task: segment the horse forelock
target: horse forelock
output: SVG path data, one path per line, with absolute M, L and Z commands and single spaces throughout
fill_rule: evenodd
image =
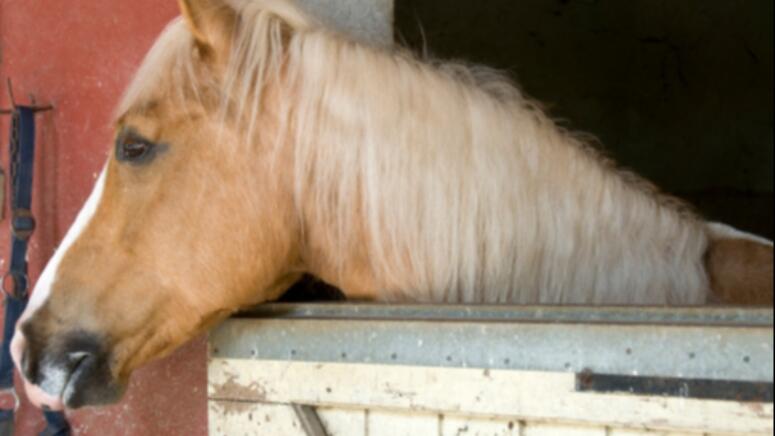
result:
M 200 51 L 196 49 L 195 39 L 181 17 L 172 20 L 158 37 L 125 91 L 115 112 L 116 120 L 129 111 L 140 109 L 150 100 L 159 97 L 173 99 L 178 105 L 192 104 L 192 99 L 201 104 L 201 94 L 203 89 L 217 88 L 219 108 L 222 116 L 241 114 L 240 128 L 248 133 L 256 127 L 252 122 L 258 115 L 263 92 L 268 82 L 276 81 L 283 66 L 284 51 L 289 35 L 320 25 L 291 1 L 283 0 L 256 0 L 252 1 L 232 1 L 238 18 L 232 29 L 225 30 L 227 40 L 231 41 L 222 66 L 202 70 L 203 60 Z M 217 77 L 213 77 L 213 70 L 217 70 Z
M 114 112 L 114 119 L 119 120 L 131 110 L 141 108 L 160 94 L 166 92 L 182 92 L 184 83 L 193 88 L 196 83 L 193 67 L 193 39 L 190 33 L 186 29 L 182 19 L 178 17 L 168 24 L 149 50 L 129 85 L 125 90 Z

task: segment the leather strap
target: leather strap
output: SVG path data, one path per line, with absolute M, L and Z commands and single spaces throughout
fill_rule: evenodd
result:
M 29 285 L 27 255 L 29 239 L 35 228 L 35 221 L 31 213 L 35 143 L 35 107 L 15 106 L 12 112 L 12 123 L 10 135 L 9 151 L 11 194 L 11 253 L 9 269 L 2 281 L 2 288 L 5 295 L 5 313 L 2 348 L 0 346 L 0 393 L 12 394 L 16 402 L 14 409 L 0 409 L 0 436 L 13 436 L 14 413 L 18 405 L 18 398 L 14 388 L 13 375 L 13 364 L 10 353 L 10 343 L 18 320 L 26 306 L 29 293 Z M 43 413 L 48 424 L 40 436 L 69 436 L 71 432 L 64 413 L 47 411 Z

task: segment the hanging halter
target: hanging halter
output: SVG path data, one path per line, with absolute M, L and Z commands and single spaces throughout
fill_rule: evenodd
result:
M 10 343 L 18 320 L 26 307 L 29 295 L 29 284 L 27 255 L 29 239 L 35 228 L 35 221 L 31 212 L 34 154 L 35 150 L 35 113 L 51 109 L 51 107 L 20 106 L 15 104 L 11 95 L 13 109 L 1 112 L 12 115 L 9 148 L 10 181 L 11 199 L 11 252 L 9 268 L 2 278 L 2 290 L 4 295 L 5 309 L 3 340 L 0 350 L 0 396 L 9 395 L 13 398 L 14 405 L 13 409 L 0 409 L 0 436 L 13 436 L 14 415 L 20 404 L 18 395 L 15 390 L 13 372 L 14 365 L 10 353 Z M 40 436 L 67 436 L 71 434 L 69 424 L 62 412 L 43 411 L 47 424 Z M 5 207 L 0 202 L 0 208 Z

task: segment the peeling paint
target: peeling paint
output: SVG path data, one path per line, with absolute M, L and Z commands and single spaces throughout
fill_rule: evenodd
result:
M 210 383 L 210 399 L 220 401 L 266 401 L 266 392 L 263 386 L 256 382 L 252 382 L 247 385 L 242 384 L 237 381 L 238 377 L 229 375 L 224 383 Z

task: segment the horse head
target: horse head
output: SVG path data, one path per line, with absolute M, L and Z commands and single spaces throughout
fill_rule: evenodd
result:
M 147 57 L 120 105 L 116 119 L 114 147 L 89 199 L 39 279 L 13 340 L 13 354 L 34 402 L 54 408 L 101 404 L 118 400 L 133 369 L 167 353 L 238 308 L 274 298 L 298 277 L 294 239 L 297 234 L 292 204 L 279 159 L 268 160 L 269 138 L 276 137 L 279 126 L 271 108 L 279 105 L 272 94 L 281 60 L 280 50 L 287 32 L 302 24 L 301 17 L 283 16 L 282 2 L 253 2 L 250 17 L 261 22 L 245 31 L 264 32 L 249 38 L 264 47 L 233 47 L 234 32 L 241 32 L 236 11 L 219 0 L 182 0 L 183 18 L 171 23 Z M 225 97 L 227 87 L 240 87 L 247 82 L 231 73 L 230 53 L 241 49 L 262 50 L 265 79 L 248 78 L 251 89 L 240 89 L 241 94 L 261 93 L 261 109 L 237 107 L 245 101 Z M 250 112 L 256 127 L 249 137 L 235 113 Z

